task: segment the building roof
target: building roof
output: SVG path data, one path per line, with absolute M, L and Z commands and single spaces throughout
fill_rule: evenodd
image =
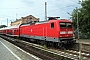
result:
M 40 18 L 35 18 L 34 16 L 33 15 L 30 15 L 25 17 L 21 17 L 21 19 L 17 19 L 15 19 L 17 20 L 11 23 L 13 23 L 21 20 L 22 19 L 26 19 L 25 18 L 32 16 L 31 17 L 34 17 L 35 19 L 39 19 Z

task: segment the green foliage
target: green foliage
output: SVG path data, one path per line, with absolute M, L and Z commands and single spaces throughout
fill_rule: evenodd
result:
M 79 28 L 81 33 L 85 33 L 90 36 L 90 0 L 86 0 L 82 2 L 81 5 L 83 7 L 76 9 L 74 9 L 72 13 L 72 21 L 74 25 L 74 29 L 76 30 L 77 26 L 77 12 L 78 14 Z
M 8 27 L 6 25 L 0 25 L 0 28 Z

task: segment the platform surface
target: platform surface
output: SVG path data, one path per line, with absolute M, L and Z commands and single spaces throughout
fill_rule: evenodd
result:
M 16 46 L 1 38 L 0 39 L 0 60 L 41 60 L 41 59 L 31 54 L 30 54 Z

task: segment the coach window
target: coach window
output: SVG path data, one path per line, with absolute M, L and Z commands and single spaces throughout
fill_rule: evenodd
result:
M 51 28 L 54 28 L 54 23 L 51 23 Z

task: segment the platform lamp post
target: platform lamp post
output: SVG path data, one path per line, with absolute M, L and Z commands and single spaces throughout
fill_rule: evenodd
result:
M 76 7 L 77 13 L 77 34 L 78 32 L 77 36 L 78 35 L 77 39 L 79 40 L 79 27 L 78 16 L 78 7 Z
M 81 60 L 81 55 L 82 45 L 79 41 L 80 37 L 79 30 L 79 24 L 78 15 L 78 11 L 79 13 L 78 7 L 76 7 L 77 13 L 77 28 L 78 38 L 78 42 L 79 46 L 78 44 L 79 56 L 79 60 Z M 78 0 L 80 2 L 77 4 L 81 4 L 81 2 L 82 1 Z
M 1 27 L 2 25 L 2 21 L 0 25 Z
M 79 40 L 79 27 L 78 16 L 78 7 L 76 7 L 77 13 L 77 37 L 79 46 L 78 44 L 79 57 L 79 60 L 81 59 L 81 48 Z

